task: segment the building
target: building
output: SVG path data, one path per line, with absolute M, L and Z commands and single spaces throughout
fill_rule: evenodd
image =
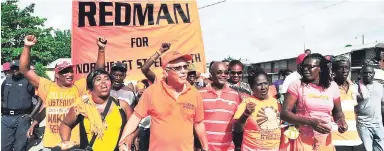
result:
M 351 73 L 350 75 L 352 80 L 356 80 L 361 67 L 366 59 L 371 59 L 375 57 L 376 56 L 375 47 L 377 43 L 373 43 L 371 44 L 359 45 L 355 46 L 347 47 L 336 49 L 324 50 L 320 51 L 321 54 L 326 55 L 335 55 L 333 56 L 343 55 L 351 59 Z M 288 58 L 281 59 L 262 62 L 252 64 L 253 67 L 258 67 L 262 68 L 267 72 L 269 76 L 269 80 L 272 82 L 281 78 L 283 78 L 278 76 L 278 73 L 280 69 L 290 69 L 294 72 L 297 68 L 296 63 L 296 58 L 298 54 L 294 55 L 293 53 L 292 56 Z M 312 50 L 312 53 L 317 53 L 316 50 Z

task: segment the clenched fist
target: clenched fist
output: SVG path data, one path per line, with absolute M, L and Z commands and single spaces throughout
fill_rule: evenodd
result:
M 169 43 L 162 43 L 162 45 L 160 49 L 158 50 L 162 53 L 163 53 L 170 49 L 171 44 Z
M 105 37 L 98 37 L 97 40 L 97 44 L 99 48 L 99 50 L 103 50 L 103 52 L 107 43 L 107 39 L 106 41 Z
M 33 35 L 27 35 L 26 37 L 25 35 L 24 42 L 24 46 L 30 47 L 34 46 L 37 42 L 37 38 Z
M 255 108 L 256 104 L 252 102 L 248 102 L 246 105 L 246 108 L 244 112 L 246 115 L 251 115 L 255 110 Z

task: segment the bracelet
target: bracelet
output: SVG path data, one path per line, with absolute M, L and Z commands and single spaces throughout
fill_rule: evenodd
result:
M 160 56 L 163 54 L 159 51 L 161 50 L 157 50 L 156 53 Z
M 245 112 L 243 112 L 243 115 L 248 116 L 252 115 Z

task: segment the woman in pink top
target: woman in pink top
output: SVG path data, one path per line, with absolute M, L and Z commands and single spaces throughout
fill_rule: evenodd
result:
M 331 151 L 335 149 L 332 143 L 331 134 L 331 124 L 332 120 L 336 121 L 340 133 L 344 132 L 348 129 L 341 107 L 339 90 L 336 83 L 332 82 L 330 77 L 326 59 L 320 54 L 316 54 L 307 55 L 301 65 L 299 73 L 303 76 L 302 79 L 292 82 L 289 87 L 287 92 L 288 92 L 283 105 L 283 110 L 281 116 L 282 120 L 288 121 L 290 123 L 295 124 L 299 127 L 300 135 L 295 141 L 294 145 L 295 151 L 305 151 L 320 150 Z M 292 111 L 296 104 L 296 114 Z

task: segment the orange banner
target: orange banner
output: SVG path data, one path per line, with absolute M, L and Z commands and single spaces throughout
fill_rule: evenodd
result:
M 97 36 L 104 36 L 108 41 L 105 49 L 106 55 L 106 70 L 109 71 L 114 62 L 120 61 L 126 64 L 128 71 L 126 80 L 137 80 L 145 78 L 140 69 L 147 59 L 153 55 L 161 46 L 163 42 L 171 43 L 171 49 L 167 51 L 178 51 L 182 53 L 189 53 L 194 57 L 192 62 L 195 66 L 197 71 L 205 74 L 206 68 L 206 61 L 203 44 L 197 5 L 196 1 L 189 0 L 173 1 L 137 1 L 120 0 L 104 1 L 95 1 L 73 0 L 72 5 L 72 63 L 76 65 L 76 78 L 86 75 L 95 68 L 95 64 L 97 57 L 98 47 L 96 43 Z M 156 73 L 160 74 L 162 71 L 160 59 L 150 68 Z

